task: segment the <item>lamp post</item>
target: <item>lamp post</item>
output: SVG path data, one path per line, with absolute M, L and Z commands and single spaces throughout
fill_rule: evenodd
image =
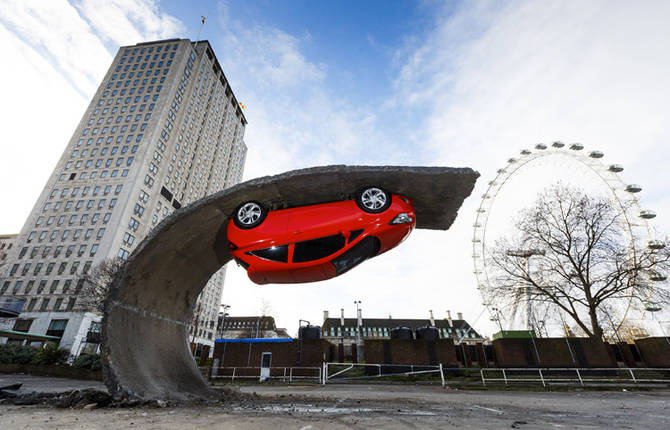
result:
M 353 302 L 356 304 L 356 319 L 357 323 L 356 338 L 356 345 L 357 357 L 359 361 L 361 358 L 360 335 L 360 325 L 361 321 L 359 315 L 360 317 L 360 310 L 359 306 L 362 302 L 359 300 L 357 300 Z
M 222 316 L 220 325 L 219 330 L 219 339 L 223 338 L 223 334 L 225 319 L 228 314 L 225 312 L 232 306 L 224 304 L 220 304 L 220 306 L 222 310 Z

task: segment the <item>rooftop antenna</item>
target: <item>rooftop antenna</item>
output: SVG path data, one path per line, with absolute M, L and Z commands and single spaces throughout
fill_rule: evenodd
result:
M 194 49 L 197 53 L 197 46 L 202 29 L 204 26 L 206 18 L 203 16 L 201 16 L 201 24 L 197 35 Z

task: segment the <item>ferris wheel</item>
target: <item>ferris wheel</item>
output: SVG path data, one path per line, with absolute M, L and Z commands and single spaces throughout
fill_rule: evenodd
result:
M 523 149 L 517 157 L 509 158 L 505 166 L 497 170 L 496 175 L 489 183 L 476 212 L 472 242 L 473 252 L 474 272 L 479 292 L 492 320 L 495 321 L 500 330 L 530 330 L 531 328 L 541 330 L 550 313 L 556 311 L 547 305 L 531 304 L 529 299 L 524 309 L 503 301 L 498 294 L 494 294 L 496 286 L 490 277 L 491 273 L 487 264 L 489 258 L 487 247 L 487 227 L 495 208 L 496 199 L 511 179 L 542 159 L 553 157 L 562 157 L 572 163 L 577 163 L 586 167 L 609 193 L 612 201 L 622 209 L 622 219 L 623 227 L 630 240 L 632 250 L 643 245 L 654 251 L 665 247 L 665 242 L 653 238 L 648 221 L 656 217 L 655 211 L 641 208 L 638 196 L 643 188 L 637 184 L 624 182 L 619 174 L 625 169 L 621 164 L 603 164 L 604 153 L 597 150 L 587 151 L 581 143 L 566 144 L 557 141 L 550 144 L 537 143 L 533 150 Z M 649 301 L 640 308 L 630 300 L 619 309 L 617 321 L 611 321 L 615 333 L 629 317 L 642 321 L 646 313 L 653 313 L 661 310 L 657 304 Z M 665 281 L 666 275 L 654 272 L 649 275 L 650 282 Z M 527 259 L 537 254 L 538 250 L 525 250 L 526 255 L 517 255 Z

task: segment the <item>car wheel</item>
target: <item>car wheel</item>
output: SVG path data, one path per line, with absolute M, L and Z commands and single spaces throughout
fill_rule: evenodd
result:
M 249 201 L 239 206 L 236 211 L 234 217 L 234 222 L 237 227 L 244 229 L 251 229 L 261 224 L 267 215 L 267 210 L 259 202 L 253 201 Z
M 358 193 L 356 201 L 359 207 L 364 211 L 370 213 L 380 213 L 386 210 L 391 205 L 391 195 L 378 187 L 366 187 Z

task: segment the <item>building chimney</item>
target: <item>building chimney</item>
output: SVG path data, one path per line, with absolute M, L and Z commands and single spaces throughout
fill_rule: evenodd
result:
M 430 318 L 430 323 L 432 327 L 435 327 L 435 322 L 433 314 L 433 311 L 431 310 L 429 310 Z
M 447 320 L 449 327 L 453 327 L 451 316 L 451 314 L 450 310 L 447 310 Z
M 324 310 L 323 312 L 324 318 L 324 324 L 325 322 L 329 317 L 329 312 L 328 310 Z
M 344 308 L 341 308 L 341 326 L 344 326 L 345 325 Z
M 363 326 L 362 319 L 362 309 L 359 308 L 358 311 L 358 316 L 357 314 L 358 322 L 358 326 L 361 327 Z
M 460 312 L 458 312 L 457 315 L 457 319 L 459 320 L 463 320 L 463 314 Z

